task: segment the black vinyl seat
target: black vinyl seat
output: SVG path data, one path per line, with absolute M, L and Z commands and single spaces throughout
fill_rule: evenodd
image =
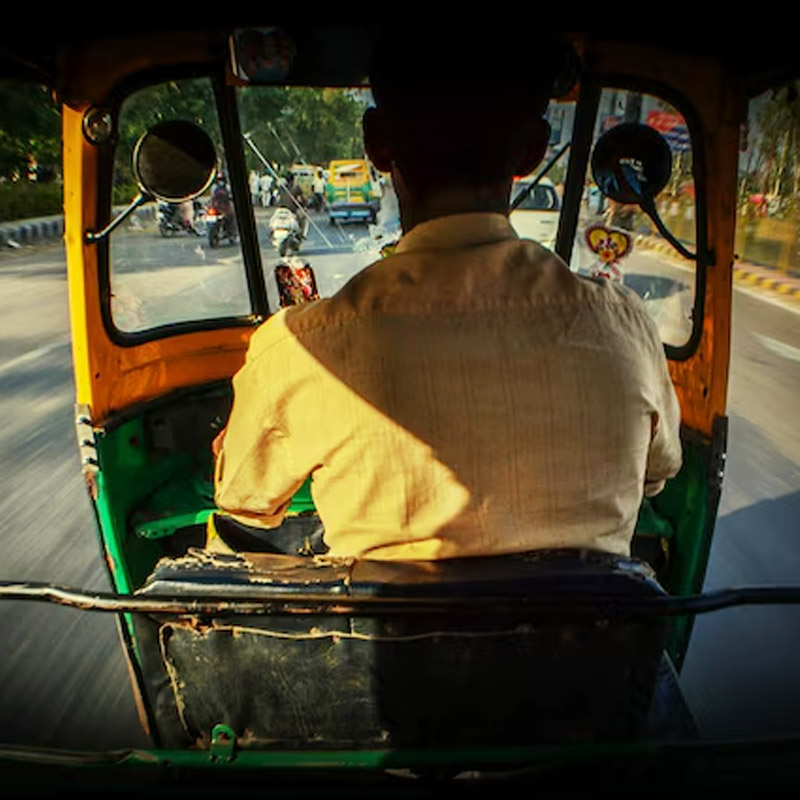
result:
M 138 595 L 267 600 L 290 596 L 318 596 L 335 602 L 293 613 L 285 607 L 278 613 L 206 619 L 135 614 L 135 627 L 155 730 L 162 746 L 207 745 L 213 725 L 228 724 L 246 747 L 322 749 L 576 743 L 637 738 L 648 735 L 652 697 L 663 659 L 666 624 L 663 618 L 616 613 L 626 598 L 651 598 L 665 595 L 645 562 L 591 551 L 544 551 L 517 555 L 432 562 L 341 561 L 260 553 L 222 556 L 198 550 L 178 559 L 162 559 Z M 402 613 L 383 607 L 381 599 L 409 603 Z

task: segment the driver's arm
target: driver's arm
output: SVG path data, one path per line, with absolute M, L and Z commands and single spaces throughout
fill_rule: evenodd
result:
M 270 338 L 270 330 L 260 330 L 254 336 L 245 364 L 233 379 L 234 403 L 226 428 L 214 443 L 216 460 L 214 482 L 216 503 L 219 508 L 245 524 L 268 528 L 280 526 L 291 499 L 308 476 L 308 471 L 296 464 L 291 451 L 291 415 L 289 405 L 301 399 L 290 397 L 289 383 L 283 378 L 286 374 L 285 354 L 280 346 L 263 348 L 265 340 Z M 274 318 L 261 327 L 273 326 Z
M 651 415 L 651 442 L 647 462 L 644 495 L 651 496 L 657 494 L 663 489 L 667 479 L 675 476 L 680 469 L 682 462 L 682 447 L 680 437 L 681 411 L 675 391 L 671 380 L 659 335 L 655 330 L 654 353 L 654 372 L 652 392 L 654 410 Z

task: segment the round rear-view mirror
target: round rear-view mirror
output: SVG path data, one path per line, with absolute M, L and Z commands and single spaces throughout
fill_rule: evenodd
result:
M 668 142 L 655 130 L 645 125 L 633 123 L 622 123 L 612 128 L 601 136 L 595 146 L 591 161 L 591 168 L 595 183 L 603 194 L 619 203 L 640 205 L 651 200 L 662 191 L 669 181 L 672 170 L 672 157 Z
M 216 172 L 217 158 L 215 147 L 209 136 L 194 123 L 183 121 L 167 121 L 150 128 L 137 142 L 133 155 L 133 167 L 136 178 L 143 191 L 159 200 L 170 202 L 180 202 L 199 196 L 210 186 Z

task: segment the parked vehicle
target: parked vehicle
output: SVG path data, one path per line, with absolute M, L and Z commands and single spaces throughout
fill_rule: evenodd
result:
M 554 185 L 551 180 L 544 178 L 532 187 L 533 178 L 525 178 L 514 181 L 511 198 L 513 204 L 520 194 L 525 193 L 525 197 L 509 216 L 510 222 L 520 237 L 533 239 L 552 251 L 555 246 L 561 204 Z
M 310 198 L 313 193 L 313 183 L 317 168 L 315 165 L 303 163 L 293 163 L 290 168 L 290 172 L 294 177 L 294 183 L 302 190 L 303 194 L 306 198 Z

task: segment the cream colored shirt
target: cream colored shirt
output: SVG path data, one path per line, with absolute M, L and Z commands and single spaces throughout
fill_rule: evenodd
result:
M 254 333 L 244 366 L 234 378 L 235 400 L 215 472 L 217 505 L 245 523 L 266 527 L 278 526 L 292 496 L 308 475 L 331 555 L 383 559 L 431 559 L 509 553 L 541 548 L 586 547 L 627 555 L 643 493 L 654 494 L 680 467 L 679 411 L 658 332 L 639 299 L 618 284 L 576 277 L 558 257 L 531 240 L 520 240 L 503 215 L 467 214 L 436 219 L 418 226 L 402 238 L 395 253 L 361 271 L 332 298 L 278 312 Z

